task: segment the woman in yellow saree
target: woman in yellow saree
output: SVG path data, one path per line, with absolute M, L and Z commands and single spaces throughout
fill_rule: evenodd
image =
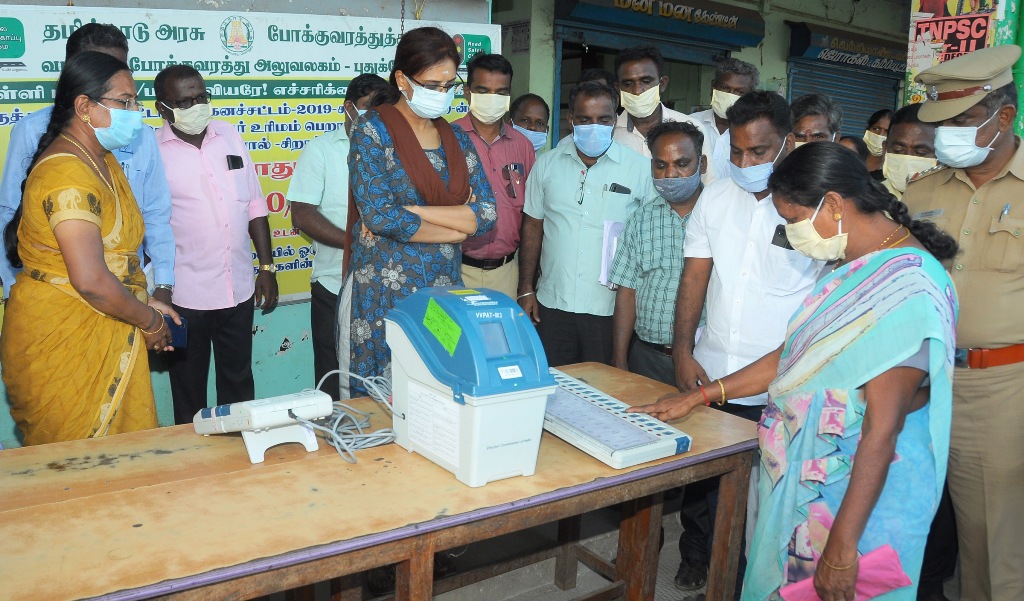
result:
M 162 314 L 179 319 L 170 307 L 149 298 L 137 251 L 145 233 L 142 217 L 124 174 L 110 150 L 127 144 L 141 130 L 142 122 L 136 99 L 135 85 L 127 66 L 117 58 L 97 52 L 83 52 L 68 60 L 58 81 L 53 112 L 25 181 L 21 209 L 8 229 L 8 253 L 14 265 L 24 264 L 10 295 L 0 340 L 0 356 L 12 414 L 28 445 L 94 437 L 157 427 L 157 419 L 149 373 L 147 349 L 167 350 L 170 339 Z M 13 246 L 12 228 L 17 228 L 17 246 Z

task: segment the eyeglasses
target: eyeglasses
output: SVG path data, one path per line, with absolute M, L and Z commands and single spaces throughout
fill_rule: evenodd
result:
M 101 97 L 95 100 L 102 100 L 120 103 L 124 108 L 124 110 L 135 111 L 142 111 L 143 109 L 142 105 L 138 101 L 137 99 L 126 99 L 103 97 Z
M 579 182 L 580 186 L 578 193 L 578 204 L 581 206 L 584 198 L 584 193 L 587 174 L 588 174 L 588 170 L 584 169 L 585 170 L 581 170 Z
M 502 174 L 505 181 L 510 182 L 506 184 L 506 191 L 509 196 L 514 199 L 518 198 L 516 188 L 516 186 L 521 185 L 525 170 L 523 163 L 511 163 L 502 167 Z
M 179 109 L 187 109 L 197 104 L 208 104 L 212 101 L 212 96 L 209 92 L 205 92 L 194 97 L 181 99 L 181 100 L 169 102 L 162 102 L 167 106 L 172 106 Z
M 428 90 L 446 93 L 453 88 L 462 83 L 461 77 L 448 83 L 440 84 L 423 84 L 410 76 L 406 75 L 408 79 L 417 85 Z

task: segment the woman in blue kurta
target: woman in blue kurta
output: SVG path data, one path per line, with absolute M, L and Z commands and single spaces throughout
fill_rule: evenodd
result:
M 426 27 L 407 31 L 397 47 L 391 83 L 400 93 L 395 104 L 383 104 L 358 121 L 351 133 L 349 162 L 351 199 L 348 231 L 352 243 L 346 258 L 350 263 L 343 300 L 351 299 L 348 328 L 340 327 L 342 350 L 347 336 L 349 352 L 348 370 L 365 378 L 386 375 L 391 355 L 385 340 L 384 318 L 395 303 L 423 287 L 461 285 L 461 242 L 468 236 L 489 231 L 496 221 L 495 199 L 470 138 L 460 129 L 451 127 L 441 116 L 449 111 L 454 97 L 459 56 L 453 40 L 440 29 Z M 349 394 L 357 397 L 366 391 L 361 381 L 351 378 Z
M 956 300 L 951 281 L 939 261 L 954 257 L 957 243 L 930 223 L 911 220 L 906 208 L 869 174 L 855 153 L 833 143 L 818 142 L 797 149 L 775 170 L 769 185 L 777 211 L 786 221 L 787 238 L 795 250 L 827 263 L 814 289 L 790 320 L 784 345 L 737 373 L 707 384 L 706 394 L 742 397 L 767 391 L 770 397 L 759 425 L 760 460 L 755 533 L 749 551 L 742 596 L 745 601 L 818 598 L 828 601 L 874 598 L 889 601 L 914 601 L 928 531 L 943 487 L 949 446 Z M 702 392 L 670 396 L 642 410 L 663 418 L 676 418 L 702 403 Z

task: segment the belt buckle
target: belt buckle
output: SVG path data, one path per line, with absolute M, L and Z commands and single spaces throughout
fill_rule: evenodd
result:
M 955 348 L 954 363 L 955 367 L 970 369 L 968 361 L 969 353 L 972 349 L 968 348 Z

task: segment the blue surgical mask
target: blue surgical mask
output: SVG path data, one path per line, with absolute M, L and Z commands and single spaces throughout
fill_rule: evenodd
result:
M 730 174 L 734 182 L 741 188 L 750 193 L 755 194 L 765 191 L 768 186 L 768 180 L 773 172 L 775 161 L 777 161 L 785 146 L 784 142 L 773 161 L 757 165 L 742 168 L 737 166 L 731 160 L 729 163 Z
M 447 92 L 442 92 L 428 89 L 416 84 L 409 79 L 409 83 L 413 90 L 412 98 L 406 97 L 407 102 L 414 113 L 425 119 L 432 119 L 440 117 L 448 112 L 455 98 L 455 87 L 450 88 Z
M 533 145 L 535 152 L 537 152 L 547 144 L 548 136 L 548 132 L 540 132 L 527 129 L 514 124 L 513 123 L 513 128 L 525 136 Z
M 106 149 L 111 151 L 131 144 L 142 129 L 143 123 L 143 116 L 141 111 L 133 111 L 122 109 L 112 109 L 100 103 L 95 103 L 107 110 L 111 116 L 111 125 L 107 127 L 93 127 L 98 142 Z
M 584 154 L 589 157 L 596 158 L 604 154 L 608 149 L 612 142 L 613 127 L 609 125 L 595 124 L 589 124 L 585 125 L 573 125 L 573 138 L 575 146 Z
M 995 117 L 999 112 L 995 112 L 979 126 L 964 127 L 948 126 L 936 127 L 934 145 L 936 157 L 938 161 L 954 168 L 967 168 L 977 166 L 985 160 L 991 151 L 993 145 L 1001 132 L 997 131 L 991 142 L 986 147 L 978 147 L 976 141 L 979 130 Z
M 697 168 L 691 176 L 686 177 L 664 178 L 656 178 L 652 181 L 657 192 L 669 203 L 682 203 L 689 199 L 696 191 L 701 184 L 700 159 L 699 159 Z

